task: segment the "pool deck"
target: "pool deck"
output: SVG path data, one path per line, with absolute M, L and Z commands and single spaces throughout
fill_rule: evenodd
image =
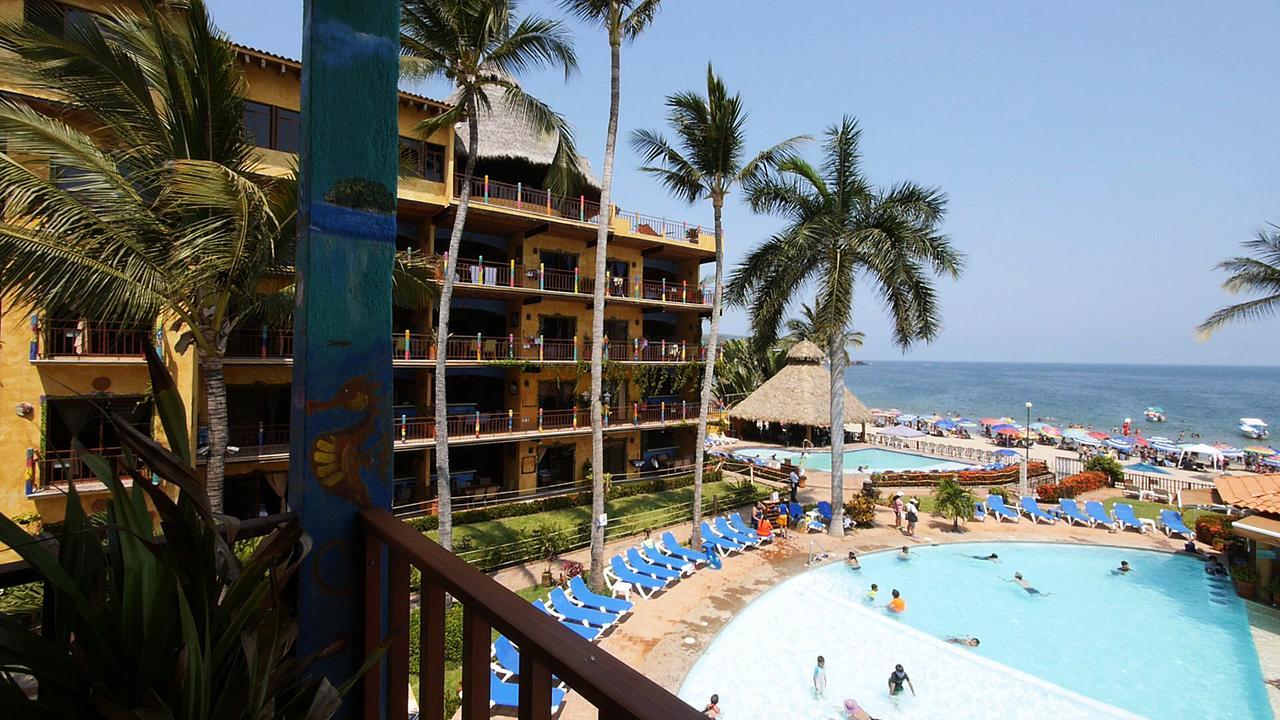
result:
M 1116 533 L 1076 526 L 1032 524 L 1025 519 L 1018 523 L 970 522 L 965 533 L 953 533 L 950 520 L 927 516 L 921 519 L 915 539 L 906 537 L 894 528 L 891 510 L 877 508 L 877 527 L 855 531 L 841 539 L 818 533 L 779 538 L 769 546 L 729 558 L 721 571 L 696 573 L 654 599 L 633 598 L 637 604 L 633 616 L 603 639 L 600 646 L 674 693 L 698 657 L 739 610 L 779 582 L 806 570 L 810 551 L 830 553 L 833 562 L 842 562 L 850 549 L 860 553 L 907 546 L 990 541 L 1031 541 L 1115 546 L 1172 552 L 1182 549 L 1182 540 L 1170 540 L 1162 534 Z M 1280 678 L 1280 612 L 1248 602 L 1255 641 L 1265 678 Z M 560 717 L 564 720 L 595 719 L 597 711 L 579 697 L 571 694 Z M 1268 685 L 1268 695 L 1276 716 L 1280 719 L 1280 691 Z

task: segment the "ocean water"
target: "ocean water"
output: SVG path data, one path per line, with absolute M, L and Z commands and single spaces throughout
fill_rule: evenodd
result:
M 1200 433 L 1205 440 L 1227 442 L 1237 446 L 1248 442 L 1236 429 L 1240 417 L 1256 417 L 1280 425 L 1280 367 L 1054 364 L 956 362 L 875 361 L 869 365 L 848 368 L 845 379 L 851 391 L 869 407 L 896 408 L 916 414 L 955 412 L 974 419 L 1007 416 L 1024 423 L 1026 419 L 1025 402 L 1033 402 L 1031 419 L 1045 418 L 1061 424 L 1080 423 L 1105 431 L 1120 426 L 1127 416 L 1144 435 L 1163 435 L 1177 440 L 1179 432 Z M 1169 421 L 1149 424 L 1141 415 L 1147 406 L 1162 406 Z
M 873 448 L 847 451 L 843 454 L 844 470 L 850 472 L 861 466 L 866 467 L 868 472 L 904 471 L 909 470 L 960 470 L 974 467 L 970 464 L 944 460 L 910 453 Z M 735 448 L 733 453 L 767 460 L 776 457 L 778 461 L 789 460 L 800 466 L 827 472 L 831 470 L 831 453 L 815 452 L 801 453 L 765 447 L 761 448 Z
M 872 716 L 897 720 L 1090 719 L 1149 717 L 1161 720 L 1270 720 L 1272 716 L 1242 601 L 1231 591 L 1229 581 L 1206 576 L 1202 562 L 1188 556 L 1120 548 L 1032 543 L 965 543 L 911 548 L 912 560 L 902 563 L 892 551 L 863 555 L 859 572 L 837 562 L 784 581 L 737 613 L 693 666 L 678 694 L 699 709 L 711 693 L 719 693 L 726 718 L 759 717 L 762 707 L 778 718 L 836 718 L 843 698 L 855 698 Z M 899 662 L 910 675 L 918 695 L 887 696 L 886 679 Z M 817 655 L 825 656 L 828 690 L 815 698 L 810 676 Z M 1018 570 L 1044 594 L 1033 597 L 1006 579 Z M 908 607 L 897 616 L 884 609 L 892 589 L 899 589 Z M 979 648 L 960 647 L 945 642 L 951 636 L 979 637 Z M 1124 559 L 1135 568 L 1128 576 L 1110 572 Z M 872 582 L 881 589 L 874 604 L 863 600 Z M 997 552 L 999 563 L 972 558 Z

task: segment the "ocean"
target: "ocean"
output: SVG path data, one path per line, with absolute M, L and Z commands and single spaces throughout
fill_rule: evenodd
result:
M 1280 425 L 1280 367 L 1003 363 L 961 362 L 878 361 L 846 370 L 846 382 L 851 391 L 870 408 L 894 408 L 920 415 L 956 413 L 971 418 L 1010 416 L 1022 424 L 1026 422 L 1026 401 L 1034 403 L 1030 418 L 1063 426 L 1077 422 L 1106 432 L 1119 427 L 1127 416 L 1145 436 L 1162 435 L 1176 440 L 1180 432 L 1199 433 L 1209 443 L 1221 441 L 1237 446 L 1250 443 L 1237 429 L 1239 417 L 1255 417 Z M 1167 423 L 1146 422 L 1142 411 L 1151 405 L 1164 408 Z

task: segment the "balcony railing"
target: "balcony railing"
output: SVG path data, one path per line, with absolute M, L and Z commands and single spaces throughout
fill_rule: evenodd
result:
M 102 457 L 115 472 L 116 477 L 124 478 L 129 476 L 122 449 L 118 446 L 76 450 L 46 450 L 38 453 L 36 461 L 37 471 L 32 482 L 32 491 L 38 491 L 53 488 L 62 488 L 83 482 L 101 482 L 98 477 L 85 461 L 86 455 L 96 455 Z
M 470 196 L 470 202 L 474 203 L 506 207 L 522 211 L 584 222 L 597 222 L 600 210 L 598 202 L 584 200 L 585 196 L 571 197 L 559 195 L 545 190 L 492 180 L 488 176 L 472 177 Z M 462 191 L 464 179 L 461 175 L 455 175 L 454 193 L 457 197 Z
M 153 342 L 151 328 L 143 325 L 100 321 L 69 319 L 45 319 L 40 321 L 40 343 L 38 354 L 39 359 L 66 358 L 120 357 L 143 357 L 145 347 Z
M 228 339 L 226 357 L 272 359 L 291 358 L 293 354 L 293 337 L 292 330 L 285 330 L 264 327 L 256 330 L 246 329 L 233 331 Z
M 529 267 L 510 261 L 504 264 L 480 259 L 459 258 L 455 278 L 457 283 L 477 286 L 528 289 L 589 295 L 594 291 L 593 278 L 582 277 L 580 270 L 566 270 L 548 269 L 543 266 Z M 606 275 L 607 293 L 609 297 L 687 304 L 708 304 L 713 296 L 709 289 L 684 281 L 650 280 Z
M 686 242 L 697 244 L 703 231 L 710 234 L 711 229 L 681 221 L 676 221 L 644 214 L 634 211 L 619 211 L 616 216 L 627 221 L 631 231 L 636 234 L 653 236 L 675 241 Z
M 499 632 L 519 648 L 517 717 L 530 720 L 549 720 L 552 715 L 551 693 L 554 677 L 596 708 L 599 717 L 614 720 L 695 720 L 702 717 L 696 710 L 613 656 L 575 634 L 457 556 L 440 547 L 383 509 L 367 509 L 360 511 L 364 537 L 364 648 L 367 656 L 386 643 L 386 682 L 363 682 L 364 717 L 406 718 L 410 646 L 418 648 L 420 708 L 422 720 L 443 720 L 444 695 L 455 690 L 445 686 L 445 624 L 446 594 L 463 605 L 461 701 L 462 718 L 490 717 L 490 648 L 493 630 Z M 421 611 L 419 635 L 410 635 L 410 591 L 417 590 Z M 388 603 L 384 614 L 381 583 L 384 547 Z M 419 569 L 421 581 L 417 588 L 410 588 L 411 567 Z M 375 671 L 366 677 L 379 678 Z

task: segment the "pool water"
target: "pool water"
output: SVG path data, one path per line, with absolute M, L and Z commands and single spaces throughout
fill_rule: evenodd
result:
M 846 472 L 851 472 L 862 466 L 867 468 L 867 472 L 904 471 L 957 470 L 969 469 L 974 466 L 965 463 L 950 461 L 909 453 L 872 448 L 847 451 L 843 453 L 843 467 Z M 829 452 L 814 451 L 802 453 L 774 448 L 757 448 L 734 449 L 735 454 L 767 460 L 775 459 L 779 461 L 788 460 L 805 468 L 827 472 L 831 471 L 831 456 Z
M 743 609 L 710 645 L 688 674 L 678 694 L 699 709 L 717 692 L 728 720 L 758 716 L 766 707 L 771 718 L 837 718 L 843 698 L 853 697 L 874 717 L 910 720 L 985 718 L 1156 718 L 1170 720 L 1212 717 L 1231 720 L 1273 718 L 1244 608 L 1227 583 L 1205 575 L 1202 562 L 1187 556 L 1116 548 L 1028 543 L 967 543 L 911 549 L 911 561 L 899 561 L 894 552 L 865 555 L 859 572 L 837 562 L 785 581 Z M 888 697 L 887 678 L 896 663 L 903 664 L 920 695 Z M 826 656 L 828 689 L 823 698 L 815 697 L 811 681 L 816 655 Z M 895 617 L 882 608 L 896 587 L 907 602 L 907 612 Z M 1017 570 L 1044 595 L 1032 596 L 1006 579 Z M 982 643 L 975 649 L 945 643 L 949 636 L 976 636 Z M 875 605 L 863 600 L 872 581 L 881 588 Z M 1126 576 L 1110 572 L 1126 559 L 1135 569 Z M 972 559 L 995 552 L 1000 562 Z

